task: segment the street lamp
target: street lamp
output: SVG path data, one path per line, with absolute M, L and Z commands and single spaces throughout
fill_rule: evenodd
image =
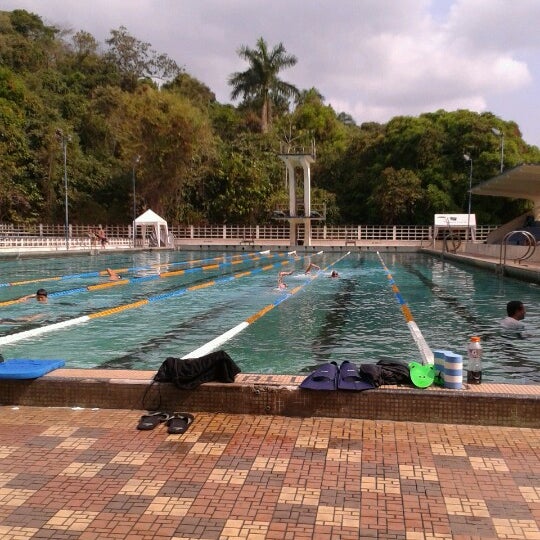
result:
M 133 229 L 132 233 L 133 237 L 133 247 L 135 247 L 136 229 L 135 221 L 137 216 L 136 215 L 136 167 L 140 160 L 140 155 L 134 156 L 132 167 L 132 178 L 133 200 L 133 226 L 132 224 Z
M 61 142 L 63 151 L 64 182 L 65 210 L 65 240 L 66 250 L 69 250 L 69 215 L 68 204 L 67 163 L 67 143 L 71 140 L 71 136 L 65 134 L 61 129 L 57 128 L 56 131 L 56 135 L 59 141 Z
M 467 224 L 466 241 L 468 241 L 469 237 L 470 226 L 471 208 L 471 195 L 472 185 L 473 165 L 473 161 L 470 155 L 466 154 L 463 154 L 463 158 L 470 163 L 469 181 L 468 200 L 468 217 Z
M 503 173 L 504 165 L 504 133 L 500 130 L 496 128 L 492 128 L 491 130 L 496 136 L 500 136 L 501 137 L 500 148 L 501 152 L 500 163 L 500 171 L 501 175 Z

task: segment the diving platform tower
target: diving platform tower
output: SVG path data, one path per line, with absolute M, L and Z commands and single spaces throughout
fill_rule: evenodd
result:
M 326 208 L 315 210 L 311 205 L 311 174 L 310 167 L 315 161 L 315 148 L 313 143 L 310 153 L 301 152 L 289 151 L 288 144 L 285 151 L 277 155 L 285 164 L 287 173 L 289 202 L 288 209 L 277 209 L 273 214 L 274 219 L 288 221 L 290 226 L 290 234 L 289 238 L 291 246 L 312 246 L 311 235 L 312 221 L 325 219 Z M 297 173 L 301 169 L 302 177 L 297 179 Z

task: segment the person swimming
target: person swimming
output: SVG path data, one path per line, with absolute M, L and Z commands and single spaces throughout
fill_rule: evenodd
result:
M 306 274 L 308 274 L 314 269 L 318 271 L 320 270 L 320 267 L 311 262 L 310 262 L 304 272 Z
M 110 280 L 113 281 L 120 280 L 121 278 L 121 276 L 119 275 L 113 270 L 109 268 L 106 269 Z
M 292 270 L 290 271 L 280 271 L 278 275 L 278 289 L 286 289 L 287 285 L 284 281 L 284 276 L 290 275 L 294 272 Z
M 26 295 L 12 302 L 20 303 L 18 302 L 25 302 L 30 299 L 34 298 L 39 302 L 43 303 L 47 303 L 48 299 L 48 294 L 46 290 L 42 288 L 41 288 L 37 290 L 35 294 Z
M 27 322 L 30 322 L 41 318 L 44 316 L 41 314 L 34 314 L 34 315 L 22 317 L 14 318 L 0 318 L 0 324 L 15 325 Z

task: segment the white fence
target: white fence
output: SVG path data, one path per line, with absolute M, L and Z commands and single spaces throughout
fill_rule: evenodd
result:
M 332 226 L 312 227 L 311 234 L 313 240 L 359 241 L 368 240 L 417 241 L 432 240 L 433 226 L 407 225 L 382 226 L 378 225 L 359 225 L 357 226 Z M 174 226 L 169 228 L 176 239 L 222 239 L 259 240 L 289 240 L 289 226 L 236 226 L 224 225 L 222 226 Z M 494 225 L 477 226 L 476 239 L 483 242 L 489 233 L 499 227 Z M 298 239 L 304 240 L 304 230 L 300 227 Z
M 433 239 L 434 226 L 420 225 L 396 225 L 392 226 L 374 225 L 357 225 L 353 226 L 316 226 L 311 229 L 312 241 L 322 241 L 350 242 L 375 240 L 382 241 L 428 241 Z M 284 224 L 278 226 L 270 225 L 245 226 L 231 225 L 197 226 L 170 226 L 169 231 L 176 240 L 188 239 L 197 240 L 221 240 L 225 243 L 232 241 L 238 242 L 275 241 L 289 242 L 289 226 Z M 22 226 L 0 223 L 0 247 L 40 247 L 61 249 L 67 244 L 64 225 L 48 225 L 42 224 Z M 97 246 L 91 240 L 94 225 L 70 225 L 67 241 L 72 249 L 92 248 Z M 103 227 L 110 247 L 131 247 L 133 240 L 131 225 Z M 483 242 L 489 233 L 499 227 L 494 225 L 476 226 L 476 242 Z M 304 240 L 304 229 L 299 227 L 297 240 Z

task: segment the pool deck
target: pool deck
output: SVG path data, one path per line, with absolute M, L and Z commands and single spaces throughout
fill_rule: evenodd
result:
M 233 384 L 208 383 L 188 392 L 166 384 L 153 385 L 152 402 L 160 394 L 162 410 L 191 412 L 196 418 L 184 435 L 168 434 L 165 424 L 147 432 L 135 429 L 143 413 L 141 392 L 148 387 L 155 372 L 141 371 L 59 369 L 33 381 L 9 381 L 10 388 L 18 387 L 17 402 L 44 401 L 72 406 L 3 405 L 0 410 L 0 538 L 189 540 L 194 539 L 357 539 L 370 538 L 414 540 L 455 539 L 540 539 L 540 385 L 483 384 L 458 390 L 387 387 L 361 392 L 318 392 L 298 389 L 302 377 L 239 374 Z M 292 415 L 274 414 L 273 409 L 289 402 L 280 392 L 308 396 Z M 136 391 L 136 404 L 128 408 L 106 408 L 116 399 L 125 400 L 127 388 Z M 497 411 L 512 411 L 514 425 L 498 425 Z M 405 411 L 417 415 L 422 421 L 388 419 Z M 447 423 L 464 410 L 471 423 Z M 425 414 L 443 414 L 437 422 Z M 384 406 L 373 407 L 373 400 L 382 399 Z M 12 394 L 3 386 L 3 399 Z
M 32 382 L 1 383 L 0 395 L 0 539 L 102 539 L 165 540 L 204 539 L 355 539 L 372 538 L 404 540 L 540 539 L 540 385 L 483 384 L 460 391 L 391 387 L 363 392 L 310 392 L 297 389 L 301 377 L 240 374 L 232 385 L 210 383 L 188 392 L 163 385 L 162 406 L 190 411 L 196 420 L 183 435 L 169 435 L 164 424 L 149 432 L 135 429 L 143 411 L 141 395 L 155 372 L 128 372 L 113 370 L 58 370 Z M 121 407 L 115 404 L 127 396 L 132 401 Z

